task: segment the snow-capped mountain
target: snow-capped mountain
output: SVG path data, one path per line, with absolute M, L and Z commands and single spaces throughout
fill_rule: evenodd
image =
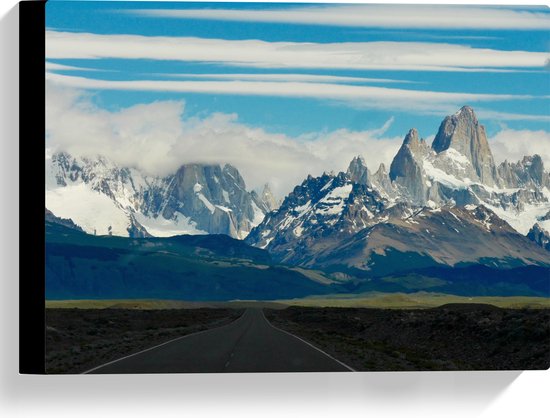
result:
M 446 117 L 442 123 L 431 147 L 423 139 L 419 139 L 417 130 L 413 129 L 406 136 L 402 146 L 393 161 L 390 170 L 390 177 L 393 186 L 397 188 L 401 197 L 417 205 L 425 205 L 429 206 L 482 204 L 493 211 L 524 236 L 538 219 L 550 210 L 550 174 L 544 170 L 542 159 L 537 155 L 524 157 L 522 161 L 515 163 L 504 162 L 496 167 L 483 126 L 479 123 L 472 108 L 465 106 L 454 115 Z
M 165 177 L 148 176 L 133 168 L 120 167 L 102 156 L 95 159 L 73 157 L 65 153 L 57 153 L 46 157 L 46 207 L 57 216 L 71 219 L 88 233 L 100 235 L 113 235 L 137 237 L 151 236 L 168 236 L 184 234 L 226 234 L 242 240 L 252 228 L 261 222 L 266 212 L 272 209 L 274 200 L 268 186 L 260 196 L 254 192 L 248 192 L 244 181 L 236 168 L 228 164 L 224 166 L 216 165 L 188 164 L 182 166 L 175 174 Z
M 270 243 L 275 239 L 281 242 L 300 245 L 302 234 L 305 240 L 309 243 L 323 236 L 333 234 L 356 232 L 369 225 L 374 216 L 382 212 L 385 206 L 385 200 L 375 190 L 364 184 L 354 183 L 346 173 L 334 175 L 324 173 L 322 177 L 314 178 L 310 176 L 285 199 L 279 209 L 268 213 L 260 226 L 252 231 L 247 241 L 262 248 L 275 248 Z
M 325 174 L 316 178 L 310 176 L 289 194 L 278 209 L 267 214 L 264 220 L 245 238 L 249 244 L 268 249 L 278 261 L 305 266 L 337 269 L 341 266 L 369 270 L 374 269 L 375 258 L 392 254 L 401 254 L 394 261 L 395 265 L 409 262 L 410 267 L 435 264 L 479 263 L 491 266 L 507 266 L 537 264 L 550 266 L 549 253 L 525 235 L 536 222 L 539 229 L 547 227 L 545 215 L 550 211 L 550 180 L 539 156 L 525 157 L 522 161 L 512 164 L 505 162 L 496 167 L 484 130 L 470 107 L 463 107 L 460 111 L 444 120 L 431 146 L 421 139 L 415 128 L 409 131 L 388 172 L 383 165 L 372 175 L 361 156 L 354 158 L 345 173 Z M 537 230 L 530 235 L 541 237 Z
M 185 164 L 173 175 L 165 177 L 148 176 L 136 169 L 120 167 L 105 158 L 77 158 L 62 152 L 46 157 L 46 207 L 57 217 L 71 220 L 88 233 L 137 237 L 189 234 L 226 234 L 271 252 L 275 260 L 311 267 L 343 265 L 361 269 L 373 269 L 372 261 L 383 254 L 413 254 L 417 264 L 476 262 L 501 266 L 520 264 L 548 264 L 548 240 L 550 228 L 550 176 L 538 155 L 528 156 L 515 163 L 505 162 L 496 167 L 484 129 L 471 108 L 464 107 L 455 114 L 445 117 L 431 146 L 421 138 L 416 129 L 410 129 L 388 170 L 382 163 L 373 174 L 360 156 L 352 159 L 346 172 L 326 173 L 319 177 L 309 176 L 279 204 L 266 184 L 261 192 L 247 191 L 245 183 L 236 168 L 228 165 Z
M 393 258 L 391 269 L 409 269 L 440 264 L 477 263 L 501 267 L 532 264 L 550 264 L 548 253 L 526 237 L 520 234 L 493 212 L 482 205 L 427 207 L 413 205 L 405 201 L 387 200 L 371 187 L 353 182 L 347 174 L 342 172 L 334 176 L 328 174 L 315 178 L 309 177 L 288 196 L 279 209 L 268 214 L 262 223 L 252 231 L 246 239 L 249 244 L 268 249 L 277 261 L 308 267 L 343 270 L 350 268 L 379 271 L 377 257 Z

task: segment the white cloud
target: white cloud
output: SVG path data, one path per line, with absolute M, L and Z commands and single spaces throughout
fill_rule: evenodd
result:
M 315 139 L 311 142 L 305 144 L 312 154 L 324 162 L 324 169 L 319 168 L 317 172 L 328 171 L 332 170 L 336 172 L 346 169 L 353 156 L 362 155 L 371 171 L 375 172 L 381 163 L 385 164 L 388 171 L 392 160 L 403 142 L 403 137 L 382 137 L 394 118 L 391 118 L 380 128 L 367 131 L 350 131 L 346 129 L 342 129 L 327 133 L 315 135 Z
M 527 100 L 535 97 L 528 95 L 481 94 L 439 92 L 422 90 L 413 90 L 368 86 L 307 82 L 239 81 L 138 80 L 127 81 L 95 79 L 47 73 L 45 79 L 60 85 L 82 89 L 92 89 L 152 91 L 164 91 L 184 93 L 225 94 L 325 99 L 341 102 L 354 108 L 369 108 L 418 113 L 436 114 L 442 116 L 453 112 L 466 103 L 490 102 L 512 100 Z M 501 119 L 522 119 L 522 115 L 498 113 L 493 112 L 492 116 Z M 528 119 L 546 118 L 546 116 L 538 116 L 526 115 Z
M 516 10 L 494 7 L 423 5 L 379 5 L 359 5 L 290 7 L 285 9 L 271 10 L 192 9 L 181 10 L 167 9 L 150 9 L 121 11 L 129 14 L 150 17 L 203 19 L 212 20 L 266 22 L 359 27 L 438 29 L 513 29 L 546 30 L 550 29 L 549 13 L 543 13 L 541 8 L 536 11 Z
M 135 165 L 150 172 L 162 171 L 162 160 L 166 158 L 168 166 L 176 163 L 170 153 L 182 133 L 180 118 L 184 108 L 183 102 L 167 101 L 135 106 L 116 112 L 110 112 L 92 105 L 89 95 L 71 89 L 61 88 L 47 83 L 46 122 L 46 133 L 48 145 L 80 155 L 94 156 L 104 154 L 122 165 Z
M 370 131 L 374 134 L 372 135 L 382 135 L 387 132 L 387 131 L 391 126 L 395 120 L 395 116 L 394 118 L 393 116 L 385 122 L 383 126 L 378 129 Z
M 47 146 L 55 150 L 63 150 L 75 155 L 91 156 L 104 155 L 123 166 L 136 167 L 154 175 L 164 175 L 174 172 L 184 163 L 231 163 L 238 168 L 250 188 L 259 188 L 266 182 L 271 183 L 276 193 L 282 197 L 309 174 L 320 175 L 324 171 L 341 171 L 346 169 L 349 162 L 355 155 L 363 155 L 370 169 L 374 172 L 382 162 L 388 167 L 402 142 L 402 137 L 384 137 L 394 118 L 390 119 L 379 128 L 366 131 L 353 131 L 342 129 L 330 132 L 315 132 L 295 138 L 280 134 L 274 134 L 240 123 L 236 114 L 215 113 L 203 118 L 185 118 L 185 103 L 181 101 L 161 101 L 137 105 L 117 111 L 109 111 L 95 106 L 89 93 L 47 82 L 46 124 Z M 550 167 L 550 133 L 543 131 L 515 130 L 505 128 L 489 140 L 496 161 L 517 161 L 525 155 L 541 154 L 547 168 Z
M 238 74 L 234 73 L 228 74 L 201 74 L 179 73 L 158 73 L 157 75 L 181 78 L 202 79 L 228 80 L 235 81 L 241 80 L 264 81 L 272 81 L 287 82 L 292 81 L 297 82 L 318 82 L 320 83 L 327 82 L 366 83 L 411 83 L 418 84 L 414 81 L 380 78 L 351 77 L 345 76 L 319 75 L 313 74 L 291 74 L 287 73 L 269 74 L 260 73 L 256 74 Z
M 550 122 L 550 115 L 546 114 L 535 115 L 523 114 L 519 114 L 506 112 L 494 111 L 487 109 L 479 109 L 475 112 L 480 118 L 488 120 L 503 121 L 513 121 L 522 120 L 527 121 Z M 548 100 L 548 95 L 544 97 Z
M 227 65 L 247 66 L 261 68 L 303 68 L 442 71 L 507 71 L 511 69 L 544 68 L 549 54 L 541 52 L 493 50 L 453 44 L 420 42 L 355 42 L 327 43 L 269 42 L 257 40 L 231 40 L 184 37 L 160 37 L 133 35 L 107 35 L 46 31 L 46 58 L 51 59 L 93 59 L 108 58 L 168 60 L 223 63 Z
M 503 129 L 494 136 L 489 139 L 491 148 L 496 162 L 499 163 L 505 160 L 512 162 L 520 161 L 524 156 L 529 155 L 539 154 L 543 160 L 546 170 L 550 170 L 550 133 L 543 130 L 536 131 L 526 130 Z
M 376 170 L 380 161 L 388 165 L 401 144 L 402 138 L 382 138 L 392 119 L 379 129 L 360 132 L 342 130 L 326 133 L 316 133 L 296 138 L 278 134 L 271 134 L 238 122 L 237 116 L 217 113 L 204 118 L 182 118 L 185 107 L 182 101 L 164 101 L 138 105 L 117 111 L 108 111 L 93 105 L 89 94 L 47 82 L 46 128 L 47 134 L 47 146 L 53 150 L 63 150 L 73 154 L 93 157 L 99 154 L 104 155 L 123 166 L 136 167 L 154 175 L 165 175 L 175 171 L 183 164 L 192 162 L 209 163 L 231 163 L 238 168 L 250 188 L 258 188 L 266 182 L 271 183 L 275 192 L 282 197 L 309 174 L 320 175 L 324 170 L 344 171 L 354 155 L 363 154 L 372 170 Z
M 46 61 L 45 66 L 46 71 L 74 71 L 91 70 L 87 68 L 85 68 L 65 65 L 51 62 L 50 61 Z

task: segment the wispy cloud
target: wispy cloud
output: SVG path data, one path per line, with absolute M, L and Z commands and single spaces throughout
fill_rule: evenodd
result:
M 393 36 L 407 39 L 410 41 L 416 39 L 452 40 L 502 40 L 502 36 L 475 35 L 471 35 L 463 33 L 461 34 L 453 34 L 437 32 L 429 32 L 421 30 L 401 29 L 392 30 L 388 29 L 361 29 L 351 28 L 346 31 L 351 34 L 372 35 L 384 35 L 385 37 L 389 37 Z
M 381 127 L 360 131 L 341 129 L 324 132 L 313 132 L 296 137 L 273 133 L 239 122 L 237 114 L 212 113 L 202 117 L 186 117 L 185 100 L 144 103 L 113 111 L 102 108 L 93 103 L 91 95 L 81 90 L 65 87 L 47 80 L 46 85 L 46 145 L 54 151 L 61 150 L 77 155 L 93 157 L 102 154 L 123 166 L 139 168 L 152 175 L 165 175 L 173 172 L 186 163 L 231 163 L 238 167 L 250 187 L 256 188 L 269 181 L 279 196 L 285 195 L 309 174 L 318 175 L 326 170 L 343 171 L 355 155 L 362 154 L 371 170 L 375 170 L 380 163 L 389 164 L 402 143 L 402 136 L 388 136 L 387 131 L 395 120 L 392 116 Z M 540 153 L 546 164 L 550 165 L 550 136 L 546 131 L 513 130 L 506 128 L 490 139 L 496 161 L 520 159 L 524 155 Z
M 286 73 L 268 74 L 239 74 L 235 73 L 229 74 L 201 74 L 179 73 L 160 73 L 156 75 L 179 78 L 200 79 L 225 80 L 230 80 L 234 81 L 241 80 L 264 81 L 272 81 L 287 82 L 291 81 L 300 82 L 316 82 L 320 83 L 329 82 L 339 83 L 340 82 L 353 84 L 356 83 L 383 83 L 418 84 L 419 82 L 404 80 L 381 78 L 350 77 L 346 76 L 319 75 L 311 74 L 290 74 Z
M 375 70 L 458 71 L 512 71 L 528 69 L 543 69 L 549 57 L 548 53 L 541 52 L 496 50 L 444 43 L 412 42 L 350 42 L 334 43 L 270 42 L 255 40 L 232 40 L 183 37 L 153 37 L 137 35 L 106 35 L 47 31 L 46 36 L 46 57 L 50 59 L 93 59 L 108 58 L 165 60 L 218 63 L 227 65 L 263 68 L 309 68 L 332 69 Z
M 86 68 L 82 67 L 72 66 L 46 61 L 45 66 L 46 71 L 95 71 L 95 69 Z
M 441 115 L 451 113 L 464 104 L 469 103 L 513 101 L 534 99 L 542 97 L 527 95 L 480 94 L 449 92 L 440 92 L 424 90 L 412 90 L 381 87 L 309 82 L 233 81 L 212 81 L 136 80 L 126 81 L 79 77 L 47 73 L 46 79 L 56 84 L 73 88 L 97 90 L 143 91 L 214 94 L 324 99 L 335 101 L 354 108 L 371 108 L 389 110 L 398 110 L 410 113 Z M 510 114 L 487 111 L 485 117 L 506 120 L 550 120 L 549 116 Z
M 110 111 L 94 105 L 87 94 L 81 91 L 56 85 L 48 81 L 46 85 L 47 91 L 46 119 L 47 147 L 54 151 L 66 151 L 74 155 L 95 157 L 100 154 L 123 166 L 139 168 L 152 175 L 166 175 L 174 172 L 184 163 L 230 163 L 238 167 L 249 187 L 258 188 L 266 182 L 270 183 L 277 194 L 282 197 L 309 174 L 319 175 L 326 170 L 344 170 L 355 155 L 363 154 L 371 168 L 376 169 L 379 163 L 389 164 L 402 142 L 402 137 L 382 137 L 393 120 L 387 121 L 381 128 L 362 131 L 339 130 L 292 137 L 282 134 L 274 134 L 239 122 L 236 114 L 213 113 L 203 117 L 185 117 L 185 101 L 159 101 L 131 106 L 117 111 Z
M 483 119 L 487 119 L 501 121 L 501 120 L 510 121 L 515 121 L 520 120 L 525 121 L 546 122 L 550 122 L 550 115 L 546 114 L 540 115 L 535 115 L 521 114 L 506 112 L 495 111 L 487 109 L 478 109 L 476 112 L 478 116 Z
M 175 10 L 171 9 L 155 9 L 125 10 L 119 12 L 146 17 L 157 18 L 196 19 L 234 21 L 340 26 L 386 28 L 457 29 L 478 29 L 489 30 L 504 29 L 527 30 L 550 30 L 550 16 L 541 9 L 519 10 L 496 7 L 437 5 L 330 5 L 322 6 L 290 7 L 274 10 L 196 9 Z
M 396 117 L 392 116 L 379 128 L 377 129 L 371 130 L 371 134 L 376 137 L 376 136 L 380 136 L 386 133 L 391 126 L 394 122 Z

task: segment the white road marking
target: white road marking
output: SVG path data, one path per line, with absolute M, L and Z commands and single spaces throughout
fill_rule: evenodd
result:
M 109 362 L 103 364 L 83 372 L 80 374 L 87 374 L 104 367 L 115 363 L 149 351 L 163 346 L 179 340 L 198 335 L 219 328 L 223 328 L 221 327 L 217 327 L 197 332 L 178 337 L 160 344 L 140 351 Z M 232 324 L 245 316 L 246 310 L 240 317 L 233 321 L 228 324 L 224 325 L 225 326 Z
M 262 315 L 267 323 L 273 328 L 277 330 L 287 334 L 301 341 L 316 350 L 320 352 L 331 359 L 335 361 L 349 370 L 353 372 L 356 372 L 356 370 L 339 360 L 317 347 L 305 340 L 291 333 L 277 327 L 270 323 L 265 316 L 263 309 L 261 309 Z
M 140 351 L 100 365 L 81 373 L 82 374 L 88 374 L 101 368 L 149 351 L 153 350 L 176 341 L 211 331 L 215 329 L 224 327 L 232 324 L 243 318 L 248 311 L 247 308 L 240 317 L 230 323 L 223 326 L 205 330 L 190 334 L 178 337 L 160 344 Z M 291 336 L 299 340 L 333 360 L 353 372 L 357 371 L 319 348 L 301 338 L 282 329 L 276 327 L 269 322 L 265 316 L 262 308 L 260 308 L 263 318 L 268 324 L 270 326 L 275 329 Z M 229 359 L 225 365 L 225 369 L 229 365 L 230 361 Z M 234 353 L 231 353 L 230 357 L 234 357 Z

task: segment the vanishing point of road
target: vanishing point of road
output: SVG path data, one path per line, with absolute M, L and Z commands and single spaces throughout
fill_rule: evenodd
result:
M 305 341 L 294 335 L 275 327 L 268 322 L 261 309 L 247 309 L 241 317 L 227 325 L 209 330 L 187 335 L 160 345 L 97 367 L 86 372 L 98 374 L 133 373 L 213 373 L 236 372 L 328 372 L 353 371 L 353 369 Z

